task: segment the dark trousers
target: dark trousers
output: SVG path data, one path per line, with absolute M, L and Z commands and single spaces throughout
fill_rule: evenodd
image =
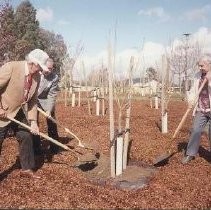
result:
M 32 169 L 35 167 L 35 163 L 34 156 L 33 147 L 32 134 L 27 130 L 19 125 L 18 125 L 13 122 L 11 122 L 11 123 L 4 127 L 0 127 L 0 153 L 1 155 L 2 146 L 4 139 L 8 136 L 6 136 L 9 130 L 13 131 L 19 144 L 19 151 L 20 161 L 21 167 L 23 170 Z M 24 123 L 27 124 L 27 121 L 22 109 L 20 109 L 15 118 L 15 119 Z
M 47 121 L 48 132 L 48 136 L 56 140 L 59 140 L 58 129 L 57 130 L 57 125 L 49 119 L 47 117 L 46 123 Z M 41 149 L 41 143 L 40 136 L 34 136 L 33 145 L 34 143 L 34 149 L 35 153 L 39 153 L 39 152 Z M 55 145 L 56 144 L 50 142 L 50 150 L 53 152 L 57 152 L 59 148 L 59 146 Z M 55 120 L 55 113 L 56 112 L 52 111 L 51 115 Z

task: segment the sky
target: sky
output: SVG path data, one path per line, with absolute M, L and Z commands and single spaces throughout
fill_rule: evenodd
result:
M 156 65 L 167 47 L 172 43 L 184 38 L 184 33 L 190 33 L 190 39 L 199 39 L 205 47 L 205 51 L 211 50 L 211 0 L 29 0 L 37 11 L 37 18 L 40 22 L 40 26 L 63 36 L 64 40 L 67 45 L 70 52 L 74 54 L 78 45 L 83 45 L 83 51 L 80 57 L 88 68 L 94 68 L 103 63 L 107 63 L 107 52 L 109 40 L 115 40 L 115 31 L 116 33 L 116 57 L 119 63 L 119 70 L 124 67 L 129 65 L 130 56 L 140 56 L 144 57 L 144 67 Z M 10 0 L 14 8 L 20 4 L 21 0 Z

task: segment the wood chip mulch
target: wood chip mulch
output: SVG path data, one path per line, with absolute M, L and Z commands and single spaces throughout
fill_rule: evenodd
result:
M 90 165 L 86 169 L 77 167 L 77 159 L 73 156 L 71 152 L 64 151 L 49 158 L 46 151 L 46 156 L 36 157 L 37 169 L 36 173 L 41 176 L 41 179 L 35 180 L 25 177 L 20 177 L 20 168 L 18 160 L 18 144 L 14 137 L 8 137 L 4 142 L 0 159 L 0 208 L 9 208 L 20 209 L 24 208 L 43 209 L 65 209 L 86 208 L 97 209 L 131 208 L 176 209 L 211 208 L 211 153 L 208 151 L 209 147 L 207 139 L 207 134 L 203 132 L 199 154 L 196 159 L 185 165 L 181 165 L 181 160 L 188 141 L 192 121 L 192 117 L 190 116 L 181 130 L 177 138 L 173 140 L 172 147 L 178 152 L 171 157 L 166 165 L 158 167 L 154 167 L 153 162 L 158 156 L 164 154 L 167 149 L 167 142 L 171 141 L 174 132 L 177 126 L 186 110 L 186 105 L 184 101 L 170 100 L 168 116 L 168 134 L 160 133 L 161 119 L 160 109 L 150 108 L 149 100 L 137 100 L 132 101 L 132 107 L 130 135 L 131 144 L 129 157 L 131 162 L 140 163 L 144 165 L 155 169 L 147 185 L 139 189 L 127 189 L 115 187 L 104 181 L 109 176 L 109 168 L 108 161 L 98 165 Z M 69 146 L 77 151 L 79 155 L 91 158 L 97 154 L 101 156 L 101 162 L 107 158 L 109 159 L 109 115 L 108 110 L 105 116 L 88 115 L 87 105 L 84 101 L 81 106 L 72 108 L 71 106 L 65 107 L 63 103 L 59 102 L 56 108 L 57 120 L 64 126 L 68 128 L 89 146 L 95 149 L 92 151 L 77 147 L 77 141 L 66 134 L 64 130 L 59 126 L 60 141 Z M 42 116 L 40 130 L 46 133 L 46 125 L 45 120 Z M 94 182 L 100 173 L 102 182 Z M 43 147 L 46 149 L 48 145 L 47 141 L 43 139 Z M 95 108 L 92 103 L 92 110 L 94 114 Z M 123 123 L 125 116 L 123 112 Z

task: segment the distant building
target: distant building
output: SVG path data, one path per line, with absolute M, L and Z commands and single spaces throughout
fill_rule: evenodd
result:
M 158 81 L 154 80 L 151 81 L 146 83 L 140 83 L 140 79 L 139 82 L 133 84 L 133 91 L 134 93 L 138 93 L 142 95 L 143 96 L 151 94 L 156 94 L 158 92 L 161 85 Z

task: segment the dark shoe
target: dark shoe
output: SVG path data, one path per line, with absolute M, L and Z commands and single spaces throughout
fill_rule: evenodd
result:
M 44 153 L 42 148 L 41 145 L 37 145 L 33 147 L 34 153 L 34 155 L 43 155 Z
M 60 152 L 60 148 L 58 147 L 50 147 L 50 153 L 54 155 L 54 154 L 58 154 Z
M 39 156 L 39 155 L 43 155 L 45 153 L 41 150 L 35 150 L 34 153 L 34 155 Z
M 28 169 L 29 170 L 21 170 L 20 174 L 22 177 L 26 177 L 34 179 L 40 179 L 41 177 L 35 174 L 32 170 Z
M 181 162 L 183 163 L 181 164 L 186 164 L 192 160 L 196 158 L 194 156 L 190 156 L 188 155 L 184 157 Z

